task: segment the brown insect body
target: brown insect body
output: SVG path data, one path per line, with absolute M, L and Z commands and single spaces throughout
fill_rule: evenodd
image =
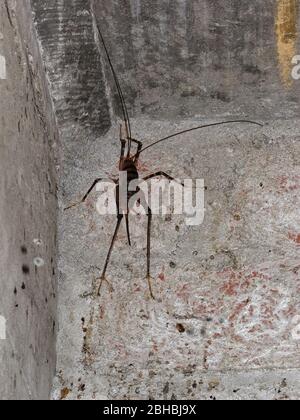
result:
M 127 158 L 127 157 L 120 160 L 119 168 L 120 172 L 125 172 L 127 173 L 127 177 L 128 183 L 139 178 L 139 176 L 137 166 L 137 162 L 133 159 L 135 158 Z

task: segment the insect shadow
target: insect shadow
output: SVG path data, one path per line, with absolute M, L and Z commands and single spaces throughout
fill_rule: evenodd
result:
M 144 147 L 142 142 L 133 138 L 128 110 L 122 89 L 109 52 L 98 22 L 96 21 L 97 34 L 101 42 L 110 67 L 122 110 L 123 116 L 123 122 L 120 128 L 120 142 L 121 148 L 119 160 L 119 171 L 127 173 L 127 202 L 125 206 L 120 203 L 120 179 L 112 180 L 116 185 L 116 194 L 115 194 L 117 209 L 117 223 L 105 262 L 101 277 L 96 281 L 100 283 L 97 287 L 97 295 L 100 296 L 101 289 L 104 281 L 112 291 L 113 289 L 106 277 L 107 270 L 122 221 L 125 219 L 129 247 L 131 245 L 131 241 L 129 225 L 129 203 L 131 198 L 141 190 L 137 187 L 135 192 L 128 189 L 131 182 L 136 180 L 147 181 L 156 177 L 164 177 L 169 180 L 177 182 L 172 176 L 162 171 L 153 173 L 144 178 L 140 178 L 138 170 L 138 166 L 140 155 L 151 148 L 161 143 L 179 136 L 198 130 L 211 127 L 229 124 L 254 124 L 262 127 L 263 125 L 257 122 L 248 120 L 238 120 L 218 122 L 199 126 L 175 133 L 156 141 L 148 146 Z M 151 298 L 155 300 L 152 286 L 152 282 L 150 270 L 151 264 L 151 240 L 152 212 L 145 199 L 140 203 L 145 209 L 148 217 L 147 238 L 147 279 Z M 85 202 L 98 183 L 104 178 L 97 178 L 82 199 L 82 200 L 65 208 L 66 211 L 76 206 Z

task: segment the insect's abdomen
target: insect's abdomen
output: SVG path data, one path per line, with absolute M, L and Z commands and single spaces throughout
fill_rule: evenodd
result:
M 139 187 L 136 188 L 136 191 L 128 191 L 129 184 L 133 181 L 140 178 L 135 164 L 131 159 L 125 159 L 120 162 L 120 171 L 128 173 L 127 174 L 127 204 L 120 202 L 120 185 L 117 185 L 116 192 L 116 200 L 118 212 L 118 214 L 121 214 L 128 211 L 128 203 L 131 198 L 132 197 L 139 191 Z
M 139 178 L 139 176 L 135 163 L 130 159 L 126 159 L 120 163 L 120 170 L 126 172 L 127 172 L 127 179 L 128 183 Z

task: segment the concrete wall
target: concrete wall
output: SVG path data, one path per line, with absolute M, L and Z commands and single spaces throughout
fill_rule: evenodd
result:
M 139 114 L 170 119 L 193 117 L 206 118 L 224 117 L 230 115 L 247 115 L 257 118 L 280 118 L 298 115 L 299 86 L 294 83 L 291 78 L 292 57 L 296 54 L 299 41 L 298 33 L 300 22 L 298 0 L 164 0 L 129 0 L 120 4 L 119 0 L 107 1 L 95 1 L 95 11 L 124 87 L 128 101 L 135 115 Z
M 54 398 L 85 399 L 110 398 L 281 399 L 300 398 L 299 381 L 299 215 L 299 82 L 291 80 L 291 59 L 299 50 L 299 14 L 295 0 L 212 1 L 200 0 L 153 1 L 141 0 L 116 1 L 96 0 L 93 14 L 88 0 L 33 0 L 38 30 L 51 83 L 62 140 L 62 165 L 59 200 L 61 208 L 82 196 L 97 177 L 116 172 L 119 153 L 119 129 L 114 115 L 120 115 L 113 84 L 102 50 L 93 33 L 93 18 L 99 19 L 133 115 L 133 133 L 146 144 L 173 131 L 193 126 L 207 120 L 236 116 L 257 118 L 266 122 L 263 129 L 236 126 L 192 133 L 171 143 L 163 144 L 143 156 L 139 168 L 141 176 L 160 169 L 180 178 L 204 178 L 206 186 L 205 200 L 206 216 L 203 226 L 187 227 L 182 216 L 155 218 L 153 225 L 152 258 L 153 285 L 156 301 L 150 300 L 145 275 L 146 219 L 132 219 L 133 249 L 128 249 L 124 227 L 120 233 L 108 273 L 114 292 L 105 287 L 100 299 L 93 298 L 97 278 L 101 273 L 115 223 L 114 216 L 100 217 L 95 210 L 97 192 L 84 205 L 69 212 L 61 212 L 59 220 L 60 290 L 58 352 L 58 372 L 55 385 Z
M 257 118 L 283 118 L 298 115 L 299 86 L 291 79 L 292 59 L 299 48 L 298 32 L 300 23 L 299 5 L 297 0 L 187 0 L 128 0 L 121 3 L 117 0 L 94 0 L 94 12 L 99 21 L 132 114 L 169 119 L 195 117 L 199 119 L 246 115 Z M 100 62 L 104 63 L 103 50 L 97 51 L 94 41 L 91 1 L 77 0 L 33 0 L 39 32 L 44 48 L 46 62 L 49 72 L 58 114 L 63 122 L 76 123 L 100 133 L 109 127 L 109 115 L 108 104 L 105 98 L 104 79 L 113 99 L 114 111 L 121 116 L 113 81 L 106 65 L 104 78 Z
M 54 148 L 57 141 L 57 132 L 47 85 L 32 21 L 30 5 L 28 0 L 17 1 L 3 0 L 0 5 L 0 54 L 6 62 L 6 77 L 3 70 L 0 85 L 0 246 L 0 314 L 1 318 L 0 363 L 0 399 L 48 399 L 55 370 L 56 354 L 55 350 L 56 332 L 56 188 L 56 173 L 54 161 Z M 6 335 L 3 328 L 6 319 Z

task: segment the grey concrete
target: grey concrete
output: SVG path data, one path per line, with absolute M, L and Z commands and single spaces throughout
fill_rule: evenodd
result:
M 60 209 L 82 195 L 96 177 L 116 171 L 119 151 L 118 124 L 119 109 L 112 80 L 106 65 L 103 51 L 93 32 L 93 21 L 99 20 L 121 80 L 133 117 L 133 135 L 146 143 L 174 131 L 207 121 L 246 116 L 264 121 L 264 129 L 245 126 L 235 126 L 194 133 L 153 149 L 144 155 L 139 169 L 142 174 L 162 169 L 177 177 L 204 178 L 206 183 L 206 217 L 203 226 L 189 228 L 179 216 L 154 220 L 152 266 L 156 302 L 150 301 L 145 276 L 145 244 L 146 220 L 132 220 L 133 250 L 126 246 L 125 230 L 121 231 L 109 271 L 109 278 L 115 289 L 112 294 L 105 287 L 101 299 L 91 298 L 96 278 L 101 272 L 115 221 L 114 217 L 100 217 L 95 210 L 96 192 L 83 207 L 60 214 L 59 233 L 60 272 L 58 358 L 54 398 L 84 399 L 113 398 L 154 398 L 299 399 L 299 271 L 299 95 L 300 83 L 291 80 L 291 58 L 299 49 L 299 16 L 295 0 L 217 1 L 202 0 L 184 1 L 96 1 L 93 13 L 89 2 L 80 0 L 33 1 L 36 21 L 51 84 L 62 141 L 61 156 Z
M 132 114 L 171 119 L 193 117 L 199 118 L 222 117 L 230 115 L 248 115 L 258 118 L 290 118 L 298 115 L 299 84 L 294 84 L 292 89 L 285 89 L 291 80 L 286 73 L 290 69 L 292 56 L 300 46 L 297 34 L 300 19 L 295 0 L 254 0 L 250 1 L 232 0 L 127 0 L 121 3 L 117 0 L 95 0 L 95 14 L 100 23 L 123 87 Z M 91 8 L 91 1 L 79 0 L 33 0 L 40 35 L 45 51 L 45 57 L 51 80 L 58 114 L 64 123 L 79 120 L 81 126 L 99 133 L 109 127 L 109 115 L 103 89 L 103 74 L 93 40 Z M 120 114 L 110 73 L 106 72 L 109 90 L 112 94 L 115 111 Z M 281 16 L 278 4 L 284 4 L 289 15 Z M 282 45 L 290 52 L 284 54 Z
M 271 121 L 263 130 L 248 127 L 222 128 L 187 136 L 167 145 L 161 146 L 144 155 L 141 164 L 141 175 L 162 168 L 174 176 L 204 178 L 206 183 L 206 216 L 203 226 L 186 227 L 183 217 L 154 218 L 152 254 L 153 286 L 157 301 L 153 302 L 149 297 L 146 279 L 146 220 L 132 217 L 133 250 L 127 247 L 125 228 L 121 230 L 108 275 L 115 290 L 112 294 L 105 286 L 101 298 L 94 299 L 89 296 L 96 286 L 94 279 L 100 276 L 115 223 L 115 216 L 100 217 L 94 208 L 99 193 L 94 193 L 85 205 L 60 216 L 60 289 L 58 353 L 58 376 L 53 397 L 74 399 L 107 398 L 142 399 L 155 398 L 242 398 L 300 398 L 299 381 L 298 293 L 299 265 L 298 233 L 299 229 L 299 121 L 284 122 Z M 65 162 L 69 176 L 62 181 L 62 206 L 80 198 L 95 178 L 116 167 L 119 149 L 117 138 L 118 127 L 114 126 L 106 136 L 98 140 L 83 138 L 91 143 L 89 155 L 76 155 L 76 167 L 72 161 Z M 147 143 L 155 132 L 160 136 L 176 129 L 192 126 L 195 120 L 178 125 L 150 120 L 134 120 L 135 133 Z M 280 383 L 287 384 L 281 392 Z
M 57 135 L 56 124 L 33 24 L 29 0 L 15 1 L 5 0 L 0 3 L 0 55 L 6 59 L 6 79 L 0 80 L 0 217 L 0 316 L 6 320 L 6 340 L 0 340 L 0 400 L 8 400 L 49 399 L 56 362 L 55 342 L 56 338 L 56 218 L 57 212 L 56 187 L 56 174 L 53 156 Z M 1 338 L 5 338 L 2 328 Z
M 250 115 L 257 118 L 278 118 L 298 116 L 298 111 L 300 89 L 298 85 L 287 91 L 284 82 L 281 78 L 282 69 L 278 57 L 281 53 L 276 28 L 278 18 L 278 0 L 171 0 L 129 0 L 121 3 L 117 0 L 95 1 L 95 9 L 110 50 L 115 60 L 117 70 L 123 82 L 128 101 L 135 114 L 146 114 L 155 118 L 159 115 L 164 118 L 175 119 L 179 116 L 185 118 L 190 117 L 207 118 L 232 115 Z M 299 46 L 296 23 L 300 24 L 300 16 L 297 12 L 295 0 L 280 0 L 286 7 L 290 14 L 284 18 L 288 27 L 286 36 Z

